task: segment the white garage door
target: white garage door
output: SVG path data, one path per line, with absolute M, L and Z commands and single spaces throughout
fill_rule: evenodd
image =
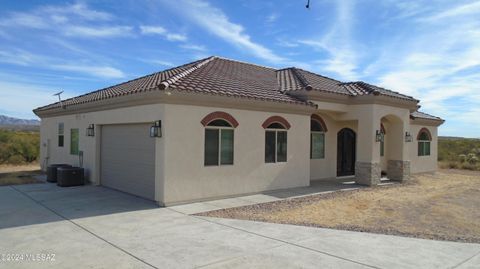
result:
M 150 124 L 123 124 L 121 125 L 105 125 L 102 127 L 101 142 L 101 184 L 105 186 L 149 199 L 154 201 L 155 181 L 155 139 L 149 136 L 149 132 Z

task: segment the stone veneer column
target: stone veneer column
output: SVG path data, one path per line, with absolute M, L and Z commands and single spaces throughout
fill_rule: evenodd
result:
M 357 161 L 355 165 L 355 180 L 358 184 L 371 186 L 376 185 L 380 183 L 381 173 L 381 167 L 380 163 L 364 162 Z
M 388 160 L 387 167 L 387 175 L 389 179 L 395 181 L 399 181 L 401 182 L 409 179 L 410 177 L 410 161 L 396 160 Z

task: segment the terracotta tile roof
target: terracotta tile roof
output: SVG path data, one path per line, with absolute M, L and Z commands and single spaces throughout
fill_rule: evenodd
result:
M 269 101 L 310 105 L 314 105 L 281 92 L 279 88 L 275 74 L 275 69 L 215 57 L 205 63 L 202 67 L 195 70 L 185 77 L 169 84 L 169 87 L 178 91 L 184 91 L 243 98 L 255 99 Z
M 350 93 L 350 94 L 354 96 L 361 95 L 367 95 L 371 94 L 376 95 L 383 95 L 396 98 L 410 100 L 417 100 L 410 96 L 409 96 L 393 91 L 380 87 L 366 83 L 362 81 L 358 81 L 356 82 L 351 82 L 343 83 L 342 86 L 346 88 Z
M 81 104 L 148 91 L 169 89 L 196 93 L 229 96 L 235 98 L 243 98 L 286 103 L 308 106 L 315 106 L 311 102 L 303 100 L 288 94 L 288 91 L 313 90 L 352 96 L 380 93 L 387 96 L 417 101 L 411 97 L 362 82 L 355 82 L 345 83 L 297 68 L 275 69 L 213 56 L 204 59 L 142 77 L 62 101 L 63 106 L 69 106 Z M 37 112 L 57 108 L 62 105 L 58 102 L 33 110 Z
M 349 95 L 349 92 L 341 86 L 342 82 L 297 68 L 292 67 L 284 69 L 277 70 L 277 79 L 279 84 L 282 91 L 310 90 L 316 90 L 342 94 Z
M 354 82 L 342 82 L 323 76 L 304 70 L 294 67 L 283 69 L 277 71 L 277 79 L 281 89 L 284 91 L 309 90 L 323 91 L 353 96 L 366 95 L 374 94 L 375 95 L 385 95 L 391 97 L 409 100 L 416 101 L 413 97 L 405 95 L 386 89 L 360 81 Z
M 415 111 L 410 114 L 410 118 L 415 119 L 417 118 L 430 120 L 441 121 L 443 122 L 444 120 L 439 117 L 434 116 L 423 112 L 417 111 Z

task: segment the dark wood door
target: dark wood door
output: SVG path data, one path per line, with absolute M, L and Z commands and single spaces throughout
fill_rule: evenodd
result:
M 338 132 L 337 137 L 337 176 L 347 176 L 355 174 L 356 147 L 356 135 L 354 131 L 348 128 L 344 128 Z

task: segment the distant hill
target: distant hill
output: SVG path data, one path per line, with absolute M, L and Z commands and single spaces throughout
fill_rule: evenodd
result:
M 40 121 L 39 120 L 31 119 L 22 119 L 5 116 L 4 115 L 0 115 L 0 125 L 40 125 Z
M 23 119 L 5 116 L 4 115 L 0 115 L 0 129 L 18 130 L 37 131 L 39 130 L 40 122 L 39 120 L 31 119 Z
M 480 138 L 469 138 L 461 137 L 445 136 L 439 136 L 438 139 L 441 140 L 473 140 L 471 139 L 475 140 L 479 140 Z

